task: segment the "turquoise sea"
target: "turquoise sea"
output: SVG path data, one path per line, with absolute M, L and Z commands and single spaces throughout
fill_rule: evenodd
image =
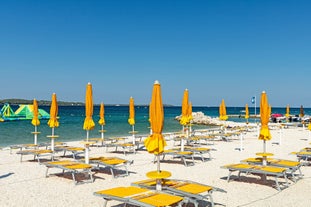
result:
M 85 117 L 84 110 L 85 110 L 84 106 L 59 106 L 59 118 L 60 126 L 55 129 L 55 134 L 60 136 L 56 141 L 78 141 L 86 138 L 86 132 L 83 128 L 83 122 Z M 0 122 L 0 147 L 4 147 L 15 144 L 33 143 L 33 135 L 34 127 L 31 123 L 31 120 L 25 120 L 21 121 Z M 105 118 L 106 124 L 103 129 L 107 130 L 104 137 L 128 136 L 132 128 L 128 123 L 128 106 L 105 106 Z M 172 132 L 182 130 L 179 122 L 175 120 L 175 117 L 181 114 L 181 107 L 175 106 L 164 106 L 165 119 L 163 132 Z M 135 131 L 138 131 L 138 134 L 149 134 L 149 121 L 148 123 L 149 110 L 147 106 L 135 106 Z M 47 120 L 41 120 L 41 123 L 38 127 L 38 131 L 41 132 L 38 136 L 38 143 L 48 142 L 51 140 L 46 136 L 51 134 L 51 129 L 47 124 Z M 193 107 L 193 112 L 202 112 L 206 115 L 214 117 L 218 117 L 218 107 Z M 99 106 L 95 106 L 93 118 L 96 124 L 95 129 L 90 131 L 90 137 L 100 137 L 99 131 L 102 127 L 98 124 L 99 116 Z M 244 115 L 244 107 L 227 107 L 227 114 L 239 114 Z M 272 108 L 272 113 L 285 113 L 285 108 Z M 229 121 L 245 122 L 245 118 L 229 118 Z M 290 108 L 290 114 L 299 114 L 299 108 Z M 311 108 L 305 108 L 304 111 L 306 115 L 311 115 Z M 201 126 L 193 125 L 194 129 L 208 128 L 210 126 Z M 249 110 L 250 114 L 254 114 L 255 110 L 250 106 Z M 39 107 L 49 112 L 49 107 L 41 107 Z M 256 114 L 259 114 L 259 108 L 256 108 Z M 250 119 L 249 122 L 254 122 L 254 119 Z

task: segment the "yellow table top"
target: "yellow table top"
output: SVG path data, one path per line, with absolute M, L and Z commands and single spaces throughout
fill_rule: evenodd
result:
M 99 130 L 99 132 L 106 132 L 106 130 Z
M 127 133 L 133 134 L 137 134 L 139 132 L 137 131 L 130 131 Z
M 273 156 L 274 154 L 273 153 L 265 152 L 260 152 L 255 154 L 258 156 L 266 157 L 269 156 Z
M 153 179 L 162 179 L 167 178 L 171 176 L 171 173 L 168 171 L 151 171 L 147 173 L 146 176 Z
M 33 134 L 40 134 L 42 132 L 30 132 Z
M 47 135 L 48 138 L 58 138 L 60 136 L 56 135 Z

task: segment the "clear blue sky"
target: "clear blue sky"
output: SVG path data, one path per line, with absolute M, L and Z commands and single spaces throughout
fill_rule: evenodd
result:
M 90 81 L 93 86 L 94 103 L 117 104 L 128 104 L 130 95 L 134 97 L 136 104 L 149 104 L 153 82 L 159 80 L 162 87 L 163 102 L 167 104 L 181 105 L 184 88 L 188 88 L 190 100 L 194 106 L 218 106 L 223 98 L 228 106 L 243 106 L 247 103 L 251 104 L 251 97 L 256 96 L 259 104 L 260 94 L 265 89 L 271 106 L 298 106 L 311 107 L 310 79 L 311 75 L 311 1 L 289 0 L 201 0 L 158 0 L 154 1 L 142 0 L 54 0 L 0 1 L 0 56 L 1 88 L 0 99 L 15 98 L 50 100 L 53 92 L 57 94 L 58 100 L 67 101 L 84 101 L 86 85 Z

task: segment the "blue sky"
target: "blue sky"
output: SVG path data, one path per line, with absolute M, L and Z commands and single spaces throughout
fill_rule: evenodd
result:
M 117 104 L 128 104 L 130 95 L 134 97 L 136 104 L 149 104 L 153 82 L 159 80 L 162 87 L 163 102 L 167 104 L 181 105 L 184 88 L 188 88 L 190 100 L 194 106 L 218 106 L 223 98 L 228 106 L 243 106 L 247 103 L 251 105 L 251 97 L 256 96 L 259 104 L 260 94 L 265 89 L 271 106 L 298 106 L 311 107 L 310 79 L 311 75 L 311 22 L 310 1 L 236 0 L 198 0 L 194 1 L 172 0 L 142 1 L 136 0 L 129 1 L 113 0 L 56 0 L 50 1 L 46 0 L 8 1 L 0 0 L 0 56 L 1 88 L 0 99 L 15 98 L 50 100 L 53 92 L 57 94 L 58 100 L 67 101 L 84 101 L 85 90 L 88 82 L 92 82 L 94 103 Z

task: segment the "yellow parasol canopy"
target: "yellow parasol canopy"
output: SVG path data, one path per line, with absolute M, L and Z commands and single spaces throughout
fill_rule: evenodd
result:
M 134 101 L 133 97 L 130 97 L 129 106 L 129 116 L 128 123 L 131 125 L 135 125 L 135 112 L 134 105 Z
M 99 122 L 98 120 L 99 125 L 105 125 L 104 112 L 104 103 L 102 102 L 100 106 L 100 117 Z
M 185 89 L 184 92 L 182 102 L 182 116 L 180 120 L 180 124 L 183 125 L 187 125 L 189 122 L 189 118 L 188 114 L 189 115 L 188 111 L 189 107 L 189 94 L 188 89 Z
M 271 135 L 268 126 L 269 118 L 269 108 L 267 96 L 265 91 L 263 91 L 261 95 L 260 107 L 260 111 L 261 127 L 259 137 L 260 141 L 261 140 L 267 141 L 271 139 Z
M 288 118 L 290 115 L 290 106 L 288 104 L 286 107 L 286 112 L 285 116 Z
M 34 99 L 33 102 L 33 117 L 32 122 L 31 120 L 32 125 L 36 126 L 40 125 L 40 122 L 38 118 L 38 104 L 36 99 Z
M 84 122 L 83 129 L 86 130 L 90 130 L 94 129 L 95 125 L 95 124 L 92 118 L 93 114 L 93 102 L 92 91 L 92 87 L 91 83 L 88 83 L 86 88 L 85 105 L 85 117 L 86 115 Z
M 50 128 L 54 128 L 59 126 L 59 123 L 57 119 L 58 111 L 58 109 L 57 98 L 55 93 L 53 93 L 52 96 L 52 98 L 50 110 L 50 118 L 48 122 L 48 124 Z
M 248 104 L 246 104 L 245 107 L 245 119 L 248 119 L 249 117 L 249 111 Z
M 304 110 L 303 105 L 301 105 L 300 110 L 300 112 L 299 117 L 303 117 L 304 115 Z
M 153 88 L 152 96 L 149 110 L 151 127 L 152 129 L 152 133 L 144 142 L 146 148 L 149 153 L 159 154 L 163 152 L 166 145 L 166 143 L 162 133 L 164 121 L 164 113 L 162 99 L 160 83 L 157 81 L 155 81 Z
M 224 120 L 224 121 L 228 119 L 228 116 L 226 114 L 226 107 L 224 99 L 223 98 L 219 108 L 220 120 Z

